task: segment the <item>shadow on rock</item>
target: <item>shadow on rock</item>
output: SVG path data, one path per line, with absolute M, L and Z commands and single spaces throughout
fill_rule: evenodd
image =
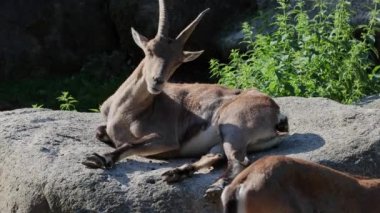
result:
M 282 141 L 277 147 L 260 152 L 252 154 L 251 159 L 255 160 L 259 158 L 260 157 L 267 155 L 287 155 L 310 152 L 318 149 L 324 146 L 325 142 L 325 141 L 321 136 L 316 134 L 310 133 L 300 134 L 296 133 L 291 135 Z
M 117 163 L 113 168 L 103 171 L 102 174 L 108 180 L 114 180 L 123 185 L 128 186 L 132 184 L 140 184 L 144 185 L 149 184 L 155 184 L 162 181 L 161 174 L 170 169 L 196 160 L 197 158 L 190 159 L 186 158 L 163 160 L 150 159 L 139 157 L 132 157 Z M 281 144 L 274 148 L 264 151 L 251 154 L 251 160 L 255 160 L 266 155 L 285 155 L 302 153 L 306 153 L 320 148 L 325 144 L 325 140 L 317 134 L 308 133 L 306 134 L 294 134 L 286 138 Z M 183 187 L 187 187 L 188 184 L 193 184 L 198 182 L 202 182 L 202 176 L 206 175 L 209 177 L 203 184 L 206 186 L 210 185 L 220 174 L 222 170 L 226 165 L 225 161 L 216 166 L 215 172 L 207 172 L 207 174 L 194 174 L 193 178 L 184 180 L 182 183 Z M 131 177 L 136 176 L 140 176 L 139 180 L 132 181 Z
M 173 159 L 168 161 L 136 157 L 136 159 L 128 158 L 127 159 L 117 163 L 112 169 L 103 170 L 103 175 L 109 176 L 108 178 L 117 180 L 120 183 L 124 185 L 130 185 L 130 180 L 129 176 L 133 176 L 141 174 L 141 178 L 140 181 L 146 183 L 150 184 L 154 184 L 157 182 L 162 181 L 161 174 L 168 170 L 172 168 L 177 167 L 185 163 L 193 162 L 193 159 Z
M 318 162 L 322 164 L 343 172 L 349 173 L 363 178 L 380 178 L 378 171 L 377 164 L 380 160 L 377 149 L 374 148 L 367 151 L 363 152 L 363 155 L 353 155 L 345 158 L 341 160 L 332 160 L 326 159 Z

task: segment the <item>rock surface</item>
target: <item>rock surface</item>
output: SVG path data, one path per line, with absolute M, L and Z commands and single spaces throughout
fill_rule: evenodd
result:
M 365 108 L 372 109 L 380 109 L 380 95 L 373 95 L 365 97 L 359 101 L 356 105 L 361 106 Z
M 142 34 L 150 38 L 154 36 L 157 27 L 158 11 L 157 0 L 58 0 L 54 1 L 36 0 L 32 2 L 25 0 L 2 0 L 0 4 L 0 80 L 6 80 L 33 77 L 45 77 L 54 74 L 67 74 L 80 72 L 80 70 L 93 62 L 94 58 L 102 57 L 98 60 L 106 60 L 118 70 L 129 64 L 114 63 L 113 52 L 118 52 L 124 56 L 115 59 L 127 61 L 127 57 L 131 56 L 135 65 L 141 58 L 142 52 L 133 42 L 130 31 L 132 26 Z M 186 48 L 190 50 L 199 50 L 204 49 L 205 53 L 195 62 L 179 67 L 185 72 L 176 72 L 175 81 L 204 81 L 209 80 L 209 73 L 205 72 L 210 58 L 227 59 L 231 49 L 238 47 L 243 36 L 241 32 L 241 23 L 255 16 L 259 11 L 272 18 L 277 5 L 276 0 L 233 0 L 200 0 L 196 1 L 186 0 L 167 0 L 167 6 L 169 14 L 170 34 L 173 38 L 201 11 L 207 8 L 211 8 L 211 10 L 197 28 L 189 41 Z M 355 0 L 351 2 L 356 12 L 353 23 L 362 24 L 367 18 L 368 5 L 372 0 Z M 271 29 L 270 21 L 255 20 L 253 24 L 255 28 Z M 377 47 L 380 51 L 380 42 L 376 42 Z M 306 1 L 308 5 L 316 0 Z
M 108 55 L 117 50 L 124 54 L 132 56 L 139 61 L 142 51 L 133 43 L 130 28 L 134 27 L 142 34 L 150 38 L 156 33 L 158 14 L 157 0 L 59 0 L 52 1 L 44 0 L 26 1 L 2 0 L 0 4 L 0 80 L 47 76 L 53 74 L 65 74 L 79 72 L 82 66 L 91 60 L 91 57 L 104 54 Z M 167 0 L 167 6 L 169 13 L 170 31 L 173 38 L 203 10 L 208 7 L 213 8 L 197 29 L 188 44 L 190 50 L 205 49 L 208 54 L 216 54 L 214 50 L 217 43 L 213 38 L 228 19 L 237 16 L 240 12 L 253 9 L 255 4 L 252 0 L 204 0 L 200 1 L 180 0 Z M 208 62 L 208 57 L 204 56 L 204 60 Z
M 84 155 L 94 152 L 103 152 L 111 149 L 94 138 L 94 130 L 101 121 L 99 114 L 28 109 L 0 112 L 0 212 L 142 212 L 219 212 L 218 205 L 207 202 L 202 196 L 206 188 L 221 174 L 221 170 L 205 172 L 177 184 L 169 185 L 161 181 L 160 174 L 168 169 L 190 161 L 190 159 L 181 159 L 165 161 L 151 160 L 135 157 L 124 160 L 111 170 L 88 170 L 80 163 Z M 380 177 L 380 109 L 368 109 L 357 106 L 342 105 L 330 100 L 319 98 L 296 98 L 289 97 L 276 99 L 288 116 L 292 135 L 276 148 L 268 151 L 251 155 L 253 159 L 266 154 L 284 154 L 323 163 L 340 169 L 358 174 Z
M 223 58 L 228 57 L 231 49 L 242 48 L 241 43 L 244 37 L 240 24 L 247 21 L 251 24 L 252 28 L 253 34 L 262 33 L 262 32 L 266 33 L 274 31 L 275 28 L 270 25 L 273 23 L 276 12 L 275 8 L 279 7 L 278 6 L 278 0 L 256 0 L 256 10 L 252 13 L 246 11 L 244 16 L 240 16 L 240 20 L 234 20 L 232 26 L 228 25 L 225 29 L 220 32 L 219 36 L 217 36 L 219 45 L 217 46 L 218 50 L 223 56 Z M 373 4 L 374 0 L 350 0 L 350 9 L 353 11 L 351 19 L 351 23 L 355 26 L 363 25 L 368 23 L 369 15 L 369 11 Z M 311 10 L 316 0 L 307 0 L 309 1 L 304 1 L 306 10 Z M 334 9 L 338 0 L 332 0 L 328 1 L 324 1 L 327 3 L 328 10 Z M 380 42 L 375 42 L 375 47 L 380 51 Z M 295 4 L 298 0 L 289 0 L 290 4 Z M 376 41 L 380 38 L 380 33 L 377 33 L 376 37 Z
M 54 1 L 42 0 L 29 1 L 25 0 L 14 1 L 12 0 L 2 0 L 0 6 L 0 80 L 5 79 L 18 78 L 36 76 L 46 76 L 46 74 L 65 74 L 79 71 L 87 57 L 95 54 L 113 50 L 117 45 L 117 36 L 108 13 L 106 0 L 58 0 Z

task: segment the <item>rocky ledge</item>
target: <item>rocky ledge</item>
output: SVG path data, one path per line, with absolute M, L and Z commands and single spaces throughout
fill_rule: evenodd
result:
M 104 152 L 112 149 L 95 140 L 95 127 L 102 122 L 99 114 L 30 109 L 0 112 L 0 212 L 196 212 L 220 212 L 219 205 L 209 202 L 203 198 L 204 191 L 221 173 L 220 169 L 198 173 L 191 178 L 177 184 L 169 185 L 162 181 L 160 175 L 165 171 L 193 159 L 181 159 L 161 161 L 135 157 L 124 160 L 111 170 L 88 170 L 80 163 L 84 155 L 94 152 Z M 252 154 L 252 159 L 269 154 L 282 154 L 322 163 L 352 173 L 374 177 L 380 177 L 380 108 L 342 105 L 328 99 L 318 98 L 298 98 L 288 97 L 275 99 L 288 116 L 292 135 L 276 148 L 264 152 Z

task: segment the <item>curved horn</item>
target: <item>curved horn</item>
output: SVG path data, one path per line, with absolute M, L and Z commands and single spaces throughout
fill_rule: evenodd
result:
M 167 37 L 168 33 L 168 27 L 167 14 L 165 4 L 165 0 L 159 0 L 159 19 L 158 30 L 156 36 L 156 38 L 163 37 Z
M 192 22 L 177 36 L 176 40 L 180 41 L 182 44 L 183 46 L 189 38 L 192 33 L 193 32 L 195 28 L 203 17 L 203 16 L 211 9 L 207 8 L 199 14 L 197 18 Z

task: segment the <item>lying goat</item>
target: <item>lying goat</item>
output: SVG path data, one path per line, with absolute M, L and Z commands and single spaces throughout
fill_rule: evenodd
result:
M 224 190 L 221 197 L 225 213 L 307 213 L 311 212 L 338 213 L 375 213 L 380 212 L 380 179 L 368 179 L 358 178 L 321 165 L 303 160 L 279 156 L 262 157 L 240 173 Z
M 281 138 L 288 134 L 288 127 L 287 118 L 280 113 L 279 106 L 268 96 L 252 89 L 244 91 L 211 84 L 176 84 L 167 82 L 177 68 L 183 63 L 191 61 L 201 55 L 203 51 L 194 52 L 182 51 L 185 43 L 208 9 L 204 11 L 174 39 L 168 37 L 168 25 L 164 0 L 159 0 L 160 15 L 158 31 L 154 39 L 149 40 L 132 29 L 132 35 L 135 42 L 145 53 L 145 57 L 134 71 L 115 93 L 104 102 L 101 107 L 101 112 L 107 124 L 98 128 L 97 138 L 116 149 L 111 152 L 103 154 L 94 154 L 86 158 L 83 164 L 90 168 L 107 168 L 112 166 L 119 160 L 132 155 L 147 156 L 155 158 L 196 157 L 203 156 L 200 161 L 171 170 L 163 174 L 164 178 L 167 182 L 174 182 L 190 175 L 200 168 L 209 167 L 216 162 L 227 157 L 229 165 L 226 175 L 217 181 L 208 191 L 208 195 L 219 195 L 225 184 L 244 168 L 244 161 L 247 152 L 269 148 L 279 143 Z

